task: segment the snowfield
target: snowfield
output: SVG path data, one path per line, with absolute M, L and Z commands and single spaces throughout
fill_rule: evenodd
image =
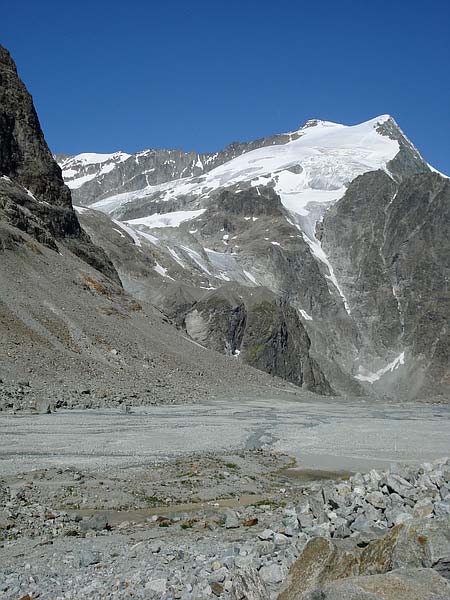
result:
M 289 133 L 289 143 L 263 147 L 243 154 L 199 177 L 189 177 L 168 182 L 160 185 L 148 186 L 140 190 L 110 196 L 93 204 L 92 208 L 111 214 L 123 205 L 157 194 L 160 201 L 174 200 L 182 196 L 194 198 L 204 205 L 211 194 L 220 189 L 245 184 L 258 188 L 271 184 L 280 197 L 281 201 L 316 258 L 328 272 L 327 278 L 342 299 L 346 312 L 351 315 L 351 309 L 330 262 L 315 235 L 316 226 L 329 206 L 342 198 L 349 183 L 358 176 L 370 171 L 381 169 L 387 171 L 387 163 L 395 157 L 399 150 L 398 142 L 380 133 L 378 128 L 392 117 L 388 115 L 383 115 L 358 125 L 347 126 L 326 121 L 310 121 L 298 131 Z M 159 227 L 178 227 L 185 219 L 195 218 L 194 214 L 204 212 L 200 209 L 196 211 L 181 211 L 162 215 L 154 214 L 144 218 L 128 221 L 128 226 L 143 225 L 150 228 Z M 184 217 L 191 212 L 192 217 Z
M 179 227 L 182 223 L 198 217 L 204 213 L 206 209 L 199 209 L 201 210 L 185 211 L 176 211 L 162 214 L 156 213 L 147 217 L 127 221 L 127 224 L 132 226 L 143 225 L 150 228 Z
M 213 191 L 246 182 L 256 187 L 272 182 L 284 205 L 289 211 L 301 216 L 309 215 L 308 206 L 313 203 L 330 204 L 344 195 L 346 187 L 355 177 L 369 171 L 386 168 L 387 163 L 394 158 L 399 149 L 398 142 L 380 134 L 376 129 L 389 119 L 389 115 L 384 115 L 358 125 L 348 126 L 322 121 L 315 121 L 290 134 L 292 141 L 284 144 L 263 147 L 243 154 L 199 177 L 188 177 L 153 186 L 148 186 L 140 190 L 114 195 L 96 202 L 92 207 L 110 213 L 124 204 L 157 193 L 166 201 L 182 196 L 193 196 L 206 199 Z

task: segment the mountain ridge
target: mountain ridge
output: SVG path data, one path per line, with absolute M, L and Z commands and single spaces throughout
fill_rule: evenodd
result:
M 233 314 L 241 314 L 240 301 L 231 302 L 225 311 L 221 294 L 228 282 L 251 289 L 266 288 L 293 308 L 307 336 L 298 365 L 299 371 L 303 360 L 315 360 L 326 384 L 310 388 L 323 393 L 332 388 L 342 393 L 407 393 L 405 375 L 415 361 L 401 342 L 401 301 L 398 296 L 399 284 L 388 265 L 389 258 L 379 251 L 364 263 L 364 269 L 370 274 L 374 266 L 384 272 L 381 282 L 387 286 L 382 300 L 364 301 L 354 271 L 344 268 L 349 259 L 339 249 L 340 240 L 332 231 L 338 224 L 330 218 L 337 208 L 341 212 L 351 198 L 349 211 L 356 211 L 358 194 L 366 195 L 367 210 L 353 237 L 344 243 L 357 247 L 357 239 L 371 223 L 371 214 L 377 214 L 379 231 L 388 231 L 385 221 L 402 183 L 415 176 L 431 174 L 430 167 L 390 115 L 382 115 L 361 124 L 349 126 L 311 119 L 299 130 L 273 138 L 262 139 L 236 156 L 222 156 L 220 165 L 208 167 L 205 172 L 145 186 L 128 192 L 107 193 L 82 210 L 80 217 L 90 232 L 115 255 L 125 285 L 140 297 L 149 298 L 187 333 L 212 348 L 234 353 Z M 106 232 L 108 217 L 100 225 L 95 210 L 103 211 L 124 235 L 130 234 L 132 242 L 153 266 L 143 277 L 119 256 L 113 234 Z M 269 329 L 259 332 L 261 349 L 274 343 Z M 371 274 L 364 285 L 371 285 L 377 299 L 375 274 Z M 376 314 L 381 319 L 382 327 L 367 327 Z M 292 321 L 287 330 L 294 337 L 300 335 Z M 182 283 L 188 292 L 178 297 L 177 282 Z M 249 356 L 237 346 L 239 360 L 250 360 Z M 286 373 L 285 368 L 274 362 L 270 368 Z M 120 163 L 122 169 L 134 161 L 131 157 Z M 79 195 L 90 188 L 89 183 L 78 188 Z M 273 306 L 272 325 L 276 319 L 276 301 Z M 369 252 L 368 247 L 360 247 L 362 256 Z M 234 293 L 246 295 L 238 286 Z M 224 330 L 229 332 L 229 340 L 223 337 Z M 143 259 L 139 255 L 135 260 L 139 265 Z M 211 304 L 218 302 L 216 314 Z M 217 326 L 218 314 L 223 324 Z M 246 314 L 246 323 L 253 316 Z
M 223 149 L 213 153 L 199 153 L 195 151 L 186 152 L 180 149 L 145 149 L 130 155 L 121 151 L 108 154 L 82 153 L 74 156 L 55 155 L 63 171 L 66 182 L 73 191 L 76 203 L 87 206 L 94 196 L 99 201 L 113 190 L 134 191 L 141 189 L 146 185 L 156 185 L 180 177 L 199 176 L 236 157 L 256 149 L 272 145 L 283 145 L 298 138 L 309 128 L 318 126 L 337 128 L 355 127 L 311 118 L 297 130 L 261 138 L 251 142 L 232 142 Z M 143 164 L 140 171 L 136 168 L 132 169 L 133 178 L 124 181 L 122 176 L 117 182 L 117 173 L 112 173 L 120 163 L 128 162 L 127 167 L 131 169 L 131 163 Z M 359 125 L 377 122 L 383 123 L 390 120 L 398 130 L 402 133 L 395 121 L 390 115 L 380 115 Z M 97 177 L 102 177 L 102 185 L 107 187 L 106 191 L 100 186 Z M 90 163 L 85 163 L 85 157 L 90 155 Z M 146 169 L 146 164 L 149 160 L 154 162 Z M 83 186 L 83 194 L 78 190 Z M 176 165 L 169 169 L 170 164 Z

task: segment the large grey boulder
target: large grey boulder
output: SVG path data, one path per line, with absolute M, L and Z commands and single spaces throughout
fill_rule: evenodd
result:
M 270 597 L 267 589 L 256 569 L 252 567 L 246 567 L 244 568 L 238 569 L 233 579 L 232 587 L 230 596 L 231 600 L 269 600 Z
M 314 590 L 304 595 L 297 597 L 302 600 L 448 600 L 450 596 L 450 584 L 431 569 L 398 569 L 385 574 L 353 577 L 330 583 L 319 589 Z
M 434 512 L 437 517 L 446 517 L 450 516 L 450 500 L 447 496 L 445 500 L 440 502 L 436 502 L 434 506 Z
M 386 484 L 388 488 L 392 491 L 396 493 L 403 498 L 408 498 L 415 494 L 414 486 L 405 479 L 399 475 L 395 474 L 389 473 L 386 479 Z
M 450 518 L 442 519 L 425 519 L 408 521 L 401 529 L 392 554 L 392 567 L 420 566 L 434 568 L 447 578 L 450 578 Z
M 297 560 L 290 568 L 288 582 L 285 588 L 279 595 L 279 600 L 296 600 L 302 594 L 315 589 L 330 581 L 358 574 L 358 553 L 341 548 L 335 543 L 323 537 L 318 537 L 310 540 Z
M 380 492 L 378 491 L 374 491 L 368 494 L 367 494 L 365 498 L 367 502 L 371 504 L 373 506 L 378 509 L 384 509 L 386 506 L 386 499 L 384 495 Z
M 80 531 L 87 531 L 91 530 L 96 531 L 102 531 L 108 527 L 108 519 L 105 513 L 96 513 L 88 518 L 83 519 L 80 523 Z
M 81 550 L 78 556 L 78 567 L 87 567 L 96 564 L 100 562 L 100 553 L 97 551 L 86 548 L 86 549 Z
M 263 581 L 267 584 L 277 584 L 281 582 L 283 578 L 283 572 L 280 566 L 276 563 L 272 563 L 264 566 L 259 570 L 259 575 Z
M 432 569 L 439 574 L 439 578 L 450 579 L 450 519 L 431 519 L 425 518 L 410 520 L 394 527 L 382 537 L 370 542 L 362 550 L 355 545 L 343 544 L 337 541 L 320 538 L 310 540 L 296 561 L 291 567 L 287 583 L 278 600 L 297 600 L 303 594 L 321 589 L 335 581 L 357 576 L 369 576 L 387 573 L 396 569 Z M 405 589 L 410 589 L 407 585 Z
M 225 524 L 224 524 L 226 529 L 231 529 L 238 528 L 240 525 L 239 520 L 236 513 L 235 512 L 231 510 L 227 510 L 226 512 L 225 519 Z

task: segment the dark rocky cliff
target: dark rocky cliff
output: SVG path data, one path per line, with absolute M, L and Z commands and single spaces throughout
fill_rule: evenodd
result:
M 183 308 L 183 315 L 180 320 L 180 306 L 173 316 L 182 323 L 189 335 L 200 343 L 216 351 L 238 356 L 248 364 L 268 373 L 282 378 L 308 390 L 325 395 L 333 394 L 334 392 L 316 361 L 309 354 L 311 342 L 295 308 L 266 288 L 247 288 L 233 284 L 227 284 L 217 290 L 210 291 L 188 308 Z
M 40 242 L 55 250 L 58 243 L 62 243 L 75 254 L 114 280 L 120 282 L 117 272 L 103 250 L 94 246 L 88 235 L 83 231 L 72 207 L 70 191 L 63 181 L 60 168 L 54 160 L 44 138 L 31 96 L 18 76 L 15 64 L 7 50 L 0 45 L 0 196 L 1 248 L 11 247 L 18 243 L 20 238 L 11 228 L 27 233 Z

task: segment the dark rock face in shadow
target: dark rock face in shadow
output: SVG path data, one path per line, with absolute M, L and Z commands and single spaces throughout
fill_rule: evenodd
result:
M 116 271 L 104 251 L 94 246 L 88 235 L 83 231 L 73 210 L 70 191 L 63 181 L 60 168 L 54 160 L 44 138 L 31 96 L 18 75 L 15 64 L 7 50 L 0 45 L 0 176 L 0 218 L 3 230 L 2 238 L 6 240 L 5 226 L 7 224 L 30 235 L 40 242 L 55 250 L 57 241 L 64 243 L 72 252 L 114 280 L 120 282 Z M 8 236 L 10 246 L 13 239 L 18 240 L 17 236 Z M 6 248 L 6 241 L 2 245 Z

